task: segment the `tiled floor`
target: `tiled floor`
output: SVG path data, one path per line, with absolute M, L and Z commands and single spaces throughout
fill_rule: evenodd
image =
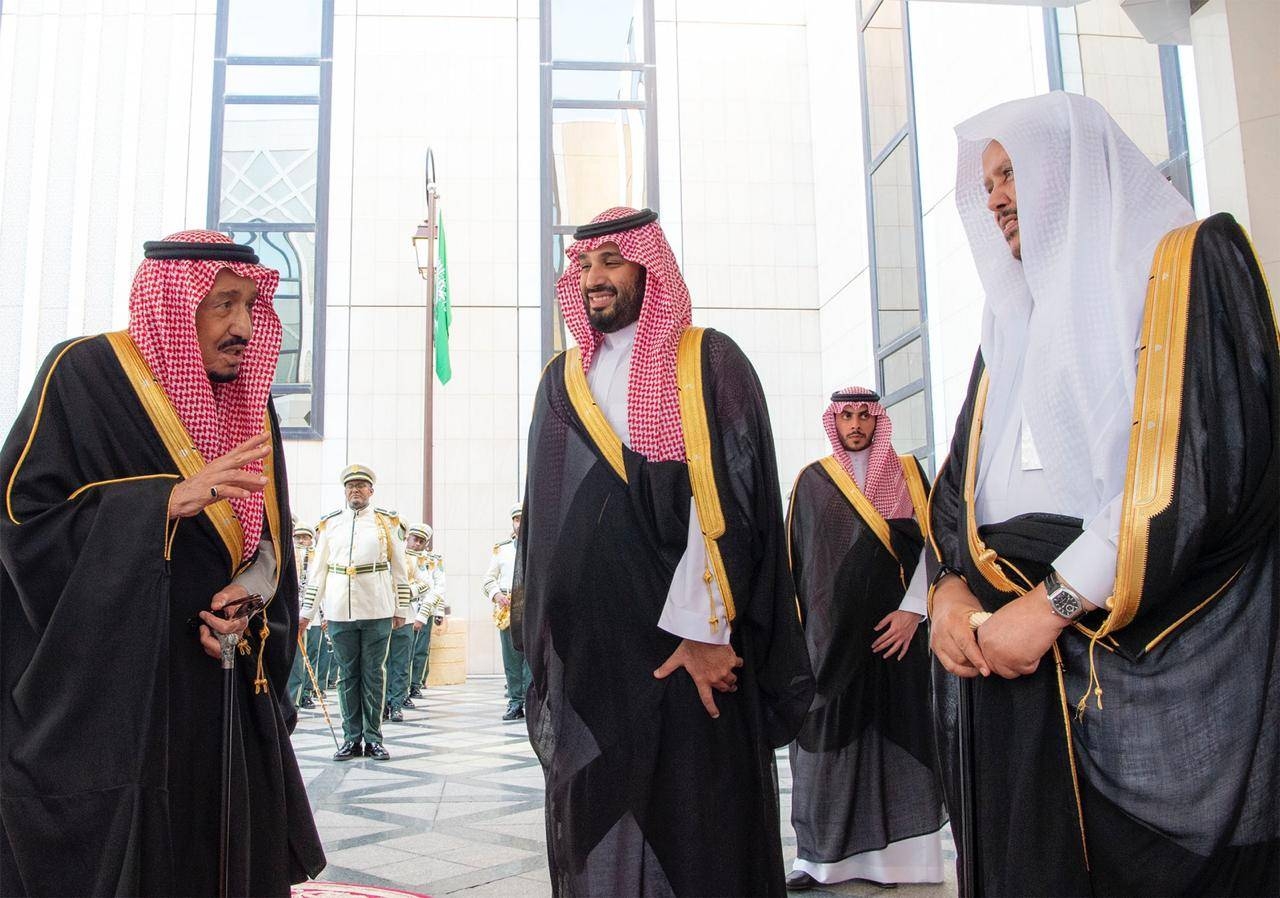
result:
M 551 895 L 544 848 L 543 778 L 521 722 L 506 725 L 499 719 L 505 705 L 501 678 L 472 678 L 465 686 L 433 688 L 401 724 L 384 723 L 384 735 L 392 760 L 333 762 L 334 741 L 319 710 L 303 712 L 293 739 L 330 863 L 320 879 L 394 887 L 439 896 L 501 896 L 507 898 L 541 898 Z M 892 894 L 901 898 L 939 898 L 956 895 L 953 869 L 942 886 L 901 887 Z M 881 890 L 867 883 L 848 883 L 806 895 L 880 895 Z M 785 753 L 778 754 L 783 820 L 789 819 L 791 781 Z M 788 822 L 783 824 L 783 840 L 789 863 L 794 854 L 794 836 Z M 948 834 L 943 843 L 949 866 L 955 857 Z M 335 702 L 328 711 L 340 728 Z

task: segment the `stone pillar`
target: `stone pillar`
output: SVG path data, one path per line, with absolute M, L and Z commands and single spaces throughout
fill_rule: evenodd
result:
M 1275 0 L 1208 0 L 1199 4 L 1193 1 L 1190 21 L 1203 133 L 1210 207 L 1215 211 L 1231 211 L 1249 231 L 1274 293 L 1280 283 L 1280 56 L 1276 46 L 1280 33 L 1280 3 Z

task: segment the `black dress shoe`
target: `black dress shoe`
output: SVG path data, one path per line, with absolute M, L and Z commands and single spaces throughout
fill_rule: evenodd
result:
M 382 718 L 385 721 L 390 719 L 391 715 L 391 708 L 389 704 L 385 705 L 384 706 Z
M 388 719 L 391 722 L 404 722 L 404 717 L 403 713 L 398 707 L 397 709 L 392 710 Z
M 364 755 L 375 760 L 382 761 L 390 760 L 390 754 L 381 743 L 372 743 L 365 746 Z
M 793 871 L 786 878 L 785 884 L 788 891 L 800 891 L 807 890 L 819 885 L 818 881 L 805 871 Z
M 410 691 L 409 696 L 411 698 L 422 698 L 422 693 L 420 687 L 416 686 L 413 686 Z
M 346 741 L 333 756 L 333 760 L 338 761 L 350 760 L 361 756 L 361 741 Z
M 509 704 L 501 719 L 505 722 L 511 722 L 523 718 L 523 712 L 522 707 L 518 704 L 514 702 Z
M 404 700 L 401 706 L 402 709 L 414 709 L 415 707 L 411 696 Z
M 302 709 L 315 709 L 315 704 L 310 695 L 302 697 L 299 706 Z

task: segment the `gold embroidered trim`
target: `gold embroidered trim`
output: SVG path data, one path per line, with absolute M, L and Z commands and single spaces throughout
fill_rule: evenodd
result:
M 579 347 L 572 347 L 565 352 L 564 373 L 565 385 L 572 405 L 587 429 L 588 433 L 617 475 L 626 483 L 627 479 L 622 448 L 622 441 L 609 424 L 602 411 L 594 400 L 581 365 L 581 356 Z
M 793 515 L 797 489 L 801 478 L 811 465 L 808 465 L 797 474 L 788 498 L 788 505 L 786 515 L 786 544 L 788 560 L 788 570 L 795 571 L 793 558 L 792 543 Z M 797 587 L 795 598 L 797 617 L 803 625 L 804 617 L 800 603 L 799 592 Z
M 151 479 L 180 479 L 177 474 L 165 473 L 140 475 L 98 481 L 86 484 L 78 488 L 67 497 L 67 501 L 72 501 L 90 489 L 102 486 L 120 483 Z
M 702 371 L 702 354 L 703 328 L 689 327 L 681 335 L 677 353 L 677 376 L 681 421 L 691 485 L 707 551 L 709 565 L 719 587 L 729 623 L 736 618 L 736 610 L 727 574 L 717 540 L 725 531 L 725 520 L 715 481 L 709 423 L 707 419 Z
M 979 571 L 996 589 L 1019 595 L 1035 587 L 1015 566 L 1008 564 L 1022 581 L 1021 586 L 1008 578 L 1002 567 L 1002 561 L 996 552 L 985 545 L 979 536 L 976 518 L 976 485 L 979 448 L 985 404 L 989 388 L 989 374 L 983 370 L 976 392 L 968 441 L 966 464 L 963 486 L 968 547 Z
M 1082 799 L 1079 785 L 1073 738 L 1071 730 L 1069 707 L 1065 689 L 1064 672 L 1065 667 L 1061 653 L 1056 642 L 1052 646 L 1055 664 L 1058 688 L 1063 716 L 1067 750 L 1073 788 L 1076 804 L 1079 829 L 1086 870 L 1090 869 L 1086 835 L 1083 817 Z
M 68 344 L 56 357 L 45 377 L 38 402 L 36 412 L 28 438 L 11 475 L 6 490 L 6 510 L 10 520 L 16 525 L 20 524 L 13 511 L 12 502 L 12 493 L 17 476 L 34 442 L 40 422 L 49 384 L 58 365 L 67 352 L 75 346 L 91 338 L 85 337 Z
M 923 481 L 917 461 L 914 455 L 909 454 L 900 456 L 904 477 L 916 517 L 921 530 L 928 539 L 929 529 L 928 519 L 929 511 L 929 495 Z
M 1242 565 L 1213 593 L 1186 613 L 1146 644 L 1143 651 L 1148 652 L 1152 650 L 1210 603 L 1221 595 L 1227 588 L 1231 586 L 1242 571 L 1244 566 Z
M 108 332 L 106 336 L 149 418 L 184 479 L 192 477 L 204 467 L 205 461 L 194 444 L 160 384 L 155 378 L 127 331 Z M 244 560 L 244 536 L 241 526 L 227 500 L 220 500 L 205 507 L 203 512 L 211 521 L 229 553 L 231 572 L 238 570 Z
M 1107 604 L 1110 613 L 1097 632 L 1104 635 L 1128 625 L 1138 612 L 1144 582 L 1152 519 L 1172 504 L 1176 458 L 1179 438 L 1189 310 L 1192 250 L 1200 221 L 1168 233 L 1159 243 L 1152 264 L 1146 300 L 1138 362 L 1133 421 L 1125 481 L 1115 589 Z
M 891 541 L 891 532 L 888 524 L 858 487 L 856 482 L 840 464 L 833 454 L 824 458 L 819 462 L 841 492 L 893 557 L 897 560 L 897 555 Z

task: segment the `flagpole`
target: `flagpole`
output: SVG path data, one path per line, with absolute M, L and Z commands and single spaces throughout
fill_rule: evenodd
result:
M 427 223 L 429 237 L 427 241 L 427 267 L 424 276 L 427 281 L 427 333 L 424 396 L 423 498 L 423 521 L 430 525 L 433 521 L 433 387 L 435 376 L 435 339 L 434 335 L 436 286 L 435 244 L 438 235 L 437 204 L 438 195 L 433 151 L 428 147 L 425 162 L 425 185 L 427 204 Z

